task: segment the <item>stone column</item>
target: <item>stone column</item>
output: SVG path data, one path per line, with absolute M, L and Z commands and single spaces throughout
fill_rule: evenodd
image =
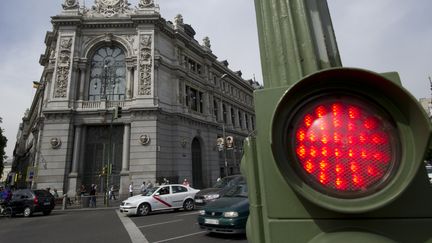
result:
M 81 63 L 79 66 L 80 71 L 79 88 L 79 100 L 83 100 L 84 99 L 84 95 L 85 85 L 86 65 L 85 63 Z
M 120 173 L 121 177 L 120 183 L 119 194 L 127 194 L 128 190 L 129 180 L 130 182 L 129 175 L 129 163 L 130 135 L 131 125 L 129 124 L 125 124 L 124 127 L 123 141 L 122 162 L 122 169 Z
M 74 141 L 73 153 L 72 164 L 71 172 L 69 175 L 69 181 L 68 196 L 73 197 L 71 196 L 75 196 L 77 188 L 77 184 L 78 170 L 79 160 L 81 152 L 81 140 L 82 130 L 81 126 L 76 126 L 75 128 Z
M 233 107 L 229 104 L 226 105 L 227 111 L 227 124 L 228 126 L 232 126 L 233 124 L 232 125 L 232 120 L 231 116 L 232 118 L 231 107 Z
M 239 116 L 239 109 L 237 108 L 234 109 L 235 115 L 235 127 L 240 127 Z
M 219 121 L 223 123 L 224 123 L 223 116 L 224 116 L 223 111 L 224 113 L 223 108 L 223 104 L 222 95 L 218 102 L 219 108 L 218 114 L 217 121 Z
M 131 66 L 127 66 L 126 79 L 126 99 L 131 99 L 133 95 L 133 89 L 132 91 L 133 83 L 133 77 L 134 79 L 133 72 L 133 67 Z

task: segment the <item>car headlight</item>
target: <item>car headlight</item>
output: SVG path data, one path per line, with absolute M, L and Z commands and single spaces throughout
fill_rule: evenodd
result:
M 224 211 L 223 216 L 227 218 L 231 218 L 238 217 L 238 212 L 230 211 L 232 212 L 225 212 Z
M 205 210 L 199 210 L 199 214 L 201 215 L 205 215 Z
M 207 194 L 209 195 L 204 195 L 204 198 L 207 200 L 213 200 L 218 198 L 221 196 L 218 194 Z

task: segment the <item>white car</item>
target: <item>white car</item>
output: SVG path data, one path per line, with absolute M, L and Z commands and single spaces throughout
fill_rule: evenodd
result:
M 426 165 L 426 167 L 429 179 L 432 184 L 432 165 Z
M 156 187 L 148 189 L 142 194 L 136 196 L 130 197 L 121 203 L 120 208 L 120 212 L 124 213 L 129 216 L 132 215 L 146 215 L 153 211 L 163 210 L 170 209 L 178 209 L 183 208 L 188 211 L 193 210 L 194 208 L 194 196 L 199 190 L 193 188 L 178 184 L 173 184 L 169 185 L 163 185 Z

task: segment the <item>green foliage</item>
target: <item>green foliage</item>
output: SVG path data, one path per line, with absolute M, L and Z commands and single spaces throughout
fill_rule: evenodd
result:
M 0 178 L 1 178 L 3 173 L 4 165 L 3 163 L 6 158 L 5 153 L 5 148 L 7 144 L 7 139 L 3 134 L 3 130 L 0 126 Z M 2 123 L 2 119 L 0 116 L 0 123 Z

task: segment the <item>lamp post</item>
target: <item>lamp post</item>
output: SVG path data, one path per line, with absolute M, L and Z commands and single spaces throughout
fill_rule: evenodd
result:
M 109 59 L 105 60 L 103 75 L 103 82 L 101 86 L 102 90 L 102 99 L 108 100 L 107 93 L 107 85 L 111 85 L 112 96 L 110 100 L 114 100 L 114 92 L 116 81 L 115 73 L 113 73 L 114 69 L 113 69 L 112 65 L 108 65 L 112 62 Z M 105 198 L 106 206 L 109 207 L 109 188 L 110 178 L 112 170 L 111 164 L 113 163 L 112 158 L 112 135 L 114 115 L 114 109 L 110 120 L 108 151 L 108 156 L 107 161 L 105 167 L 106 174 L 105 187 Z
M 223 94 L 221 94 L 222 113 L 222 127 L 223 145 L 224 165 L 225 167 L 225 175 L 227 176 L 229 175 L 228 170 L 227 154 L 226 139 L 225 123 L 224 114 L 225 116 L 224 112 L 227 112 L 223 110 L 224 105 L 223 102 Z M 226 77 L 227 77 L 227 74 L 225 73 L 219 78 L 222 80 Z

